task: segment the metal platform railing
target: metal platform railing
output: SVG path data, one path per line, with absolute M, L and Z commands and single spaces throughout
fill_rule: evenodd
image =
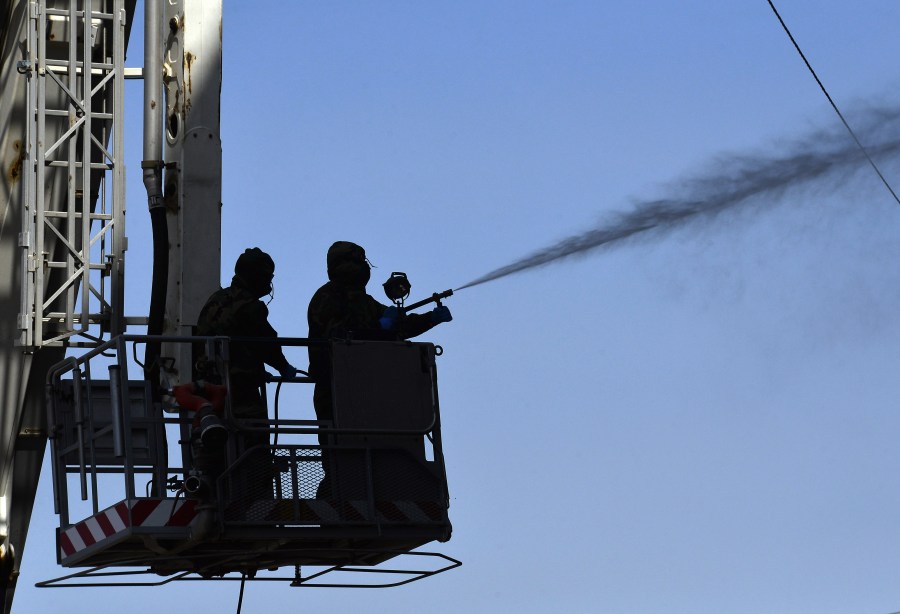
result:
M 335 386 L 352 386 L 365 400 L 336 395 L 334 422 L 281 418 L 275 400 L 275 418 L 240 420 L 228 394 L 220 415 L 230 435 L 215 462 L 198 463 L 195 417 L 164 394 L 157 398 L 149 382 L 129 378 L 129 369 L 136 370 L 137 345 L 152 341 L 193 344 L 206 358 L 209 367 L 229 390 L 229 339 L 218 337 L 174 338 L 124 334 L 78 357 L 70 357 L 50 370 L 47 388 L 55 505 L 62 531 L 123 501 L 151 500 L 193 501 L 214 511 L 213 530 L 219 535 L 234 531 L 282 529 L 314 529 L 336 535 L 341 529 L 366 528 L 374 535 L 412 526 L 446 530 L 436 538 L 449 539 L 448 498 L 441 442 L 434 345 L 403 342 L 323 342 L 300 339 L 268 340 L 284 346 L 328 345 L 349 367 L 334 370 Z M 390 368 L 392 357 L 399 357 L 395 364 L 411 373 L 392 382 L 396 387 L 416 389 L 409 393 L 393 391 L 384 404 L 378 400 L 378 374 Z M 303 375 L 288 381 L 273 376 L 271 384 L 277 387 L 315 383 L 309 376 Z M 190 477 L 205 474 L 208 490 L 190 487 Z M 78 484 L 79 511 L 73 513 L 74 498 L 68 490 L 73 479 Z M 180 452 L 182 463 L 170 465 L 169 447 Z M 355 362 L 358 353 L 360 361 L 373 363 L 369 371 Z M 132 514 L 133 505 L 128 505 L 123 513 Z M 321 487 L 328 474 L 328 489 Z

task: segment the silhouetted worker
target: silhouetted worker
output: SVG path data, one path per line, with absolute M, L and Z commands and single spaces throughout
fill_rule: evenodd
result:
M 277 342 L 277 333 L 268 321 L 268 307 L 259 299 L 272 292 L 275 264 L 271 257 L 260 249 L 255 247 L 244 251 L 237 260 L 231 285 L 212 294 L 202 309 L 198 319 L 197 335 L 257 338 L 268 342 L 232 342 L 229 346 L 229 371 L 232 411 L 236 419 L 249 421 L 248 426 L 265 427 L 265 422 L 252 423 L 257 420 L 266 421 L 268 413 L 259 388 L 266 383 L 265 364 L 273 367 L 283 378 L 292 379 L 298 371 L 288 362 Z M 245 432 L 242 438 L 245 450 L 258 445 L 268 445 L 268 432 Z M 270 466 L 268 450 L 265 450 L 265 463 Z M 263 459 L 253 462 L 263 463 Z
M 362 247 L 351 242 L 337 241 L 327 251 L 327 270 L 329 281 L 317 290 L 310 302 L 308 309 L 309 339 L 328 339 L 399 340 L 417 336 L 440 323 L 452 321 L 450 310 L 445 306 L 437 307 L 428 313 L 400 315 L 396 306 L 383 305 L 365 292 L 370 276 L 371 266 Z M 318 421 L 329 421 L 333 420 L 333 404 L 331 384 L 331 363 L 328 347 L 309 345 L 310 375 L 315 381 L 313 403 Z M 318 498 L 330 495 L 325 456 L 323 451 L 323 468 L 327 473 L 320 485 Z M 320 444 L 326 445 L 327 438 L 319 436 Z

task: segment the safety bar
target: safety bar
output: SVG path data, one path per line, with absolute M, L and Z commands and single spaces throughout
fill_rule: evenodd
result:
M 113 409 L 121 405 L 121 395 L 122 381 L 127 382 L 127 365 L 122 362 L 128 358 L 127 345 L 151 342 L 166 343 L 201 343 L 216 342 L 228 345 L 235 342 L 246 343 L 277 344 L 282 347 L 302 347 L 331 345 L 330 340 L 301 338 L 264 338 L 205 336 L 187 337 L 152 335 L 133 335 L 127 334 L 116 337 L 78 357 L 69 357 L 49 369 L 47 377 L 48 391 L 58 386 L 66 372 L 74 372 L 97 356 L 109 357 L 109 351 L 115 351 L 119 367 L 114 374 L 118 376 L 116 383 L 112 383 L 114 372 L 110 371 L 112 394 L 120 393 L 113 400 Z M 371 436 L 426 435 L 433 432 L 439 423 L 439 418 L 436 412 L 425 427 L 413 429 L 382 429 L 336 428 L 320 422 L 308 421 L 266 419 L 266 426 L 252 426 L 234 416 L 229 399 L 226 403 L 224 417 L 229 427 L 241 432 L 269 432 L 274 429 L 285 435 L 348 435 Z M 119 450 L 124 442 L 124 423 L 120 406 L 113 419 L 114 440 Z M 284 378 L 268 374 L 268 383 L 316 383 L 313 377 Z M 52 403 L 48 403 L 49 421 L 51 427 L 55 424 Z M 82 475 L 82 492 L 86 487 L 86 476 Z M 226 369 L 225 380 L 230 393 L 230 387 Z M 81 386 L 75 384 L 76 395 Z M 349 339 L 348 344 L 360 342 Z M 174 421 L 165 420 L 168 424 Z M 261 418 L 254 422 L 262 422 Z
M 81 499 L 87 501 L 89 473 L 92 480 L 96 509 L 97 473 L 120 472 L 130 476 L 140 473 L 154 473 L 157 493 L 167 488 L 166 475 L 171 472 L 184 471 L 182 467 L 158 467 L 150 469 L 142 462 L 136 464 L 132 443 L 133 421 L 128 373 L 129 363 L 134 364 L 127 346 L 150 342 L 204 344 L 222 354 L 211 357 L 229 391 L 228 363 L 230 343 L 276 343 L 283 347 L 304 347 L 330 345 L 332 340 L 297 338 L 264 339 L 211 336 L 181 337 L 124 334 L 117 336 L 79 356 L 69 356 L 49 369 L 46 380 L 48 423 L 51 438 L 55 438 L 64 426 L 57 412 L 57 391 L 71 378 L 74 424 L 69 417 L 69 428 L 74 427 L 75 441 L 69 436 L 69 446 L 63 447 L 54 442 L 51 453 L 54 476 L 54 508 L 65 524 L 68 520 L 62 505 L 66 497 L 65 475 L 73 472 L 73 461 L 76 457 Z M 261 418 L 248 422 L 234 417 L 229 394 L 226 398 L 223 418 L 227 425 L 236 431 L 293 435 L 372 436 L 425 436 L 431 439 L 440 453 L 440 422 L 437 398 L 431 416 L 423 415 L 428 424 L 414 428 L 336 428 L 325 422 L 309 420 Z M 92 403 L 91 360 L 101 359 L 109 368 L 110 415 L 103 417 L 104 422 L 95 428 L 93 411 L 89 409 Z M 191 421 L 185 416 L 170 418 L 161 413 L 162 406 L 150 403 L 149 398 L 145 407 L 148 413 L 134 419 L 137 425 L 154 432 L 168 424 L 187 426 Z M 98 463 L 94 448 L 95 442 L 111 434 L 112 454 L 122 463 L 104 467 Z M 315 379 L 308 376 L 288 378 L 269 376 L 269 383 L 280 385 L 287 383 L 315 383 Z M 126 498 L 132 498 L 136 496 L 133 479 L 126 481 Z M 153 454 L 165 453 L 164 449 L 148 442 L 147 452 Z M 347 344 L 367 343 L 367 340 L 347 340 Z M 399 342 L 411 345 L 420 345 L 412 342 Z M 436 373 L 433 381 L 436 388 Z

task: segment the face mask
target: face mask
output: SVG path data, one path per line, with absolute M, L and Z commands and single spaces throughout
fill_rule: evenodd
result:
M 265 278 L 261 279 L 257 277 L 251 281 L 243 278 L 241 279 L 245 287 L 257 298 L 262 298 L 263 296 L 270 295 L 274 296 L 274 286 L 271 278 Z
M 368 265 L 363 261 L 358 262 L 344 262 L 332 269 L 332 279 L 348 286 L 358 288 L 365 287 L 370 278 L 370 270 Z

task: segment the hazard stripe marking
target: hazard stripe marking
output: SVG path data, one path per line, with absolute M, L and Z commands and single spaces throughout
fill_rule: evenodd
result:
M 131 521 L 131 526 L 141 526 L 155 508 L 159 505 L 159 501 L 143 500 L 139 500 L 136 502 L 132 502 L 131 513 L 132 523 Z
M 122 530 L 130 525 L 130 517 L 128 505 L 126 501 L 123 501 L 116 505 L 114 509 L 121 523 L 121 528 L 117 529 L 117 532 Z
M 323 522 L 328 523 L 350 523 L 369 522 L 415 524 L 426 524 L 444 521 L 447 516 L 441 512 L 441 506 L 435 501 L 413 501 L 405 500 L 397 501 L 379 500 L 374 502 L 376 511 L 373 519 L 368 501 L 362 500 L 306 499 L 297 500 L 296 505 L 291 499 L 261 500 L 252 502 L 249 506 L 242 506 L 229 511 L 229 519 L 241 522 L 272 521 L 293 521 L 309 523 Z
M 368 515 L 368 507 L 367 502 L 363 501 L 350 501 L 349 503 L 351 508 L 355 513 L 355 517 L 351 518 L 354 520 L 366 520 Z
M 86 546 L 84 542 L 78 532 L 76 526 L 66 532 L 76 551 L 79 551 L 85 548 Z
M 156 505 L 144 520 L 137 524 L 149 526 L 165 526 L 174 512 L 175 501 L 169 500 L 157 503 Z
M 71 555 L 76 551 L 75 547 L 65 532 L 60 532 L 59 537 L 61 556 L 60 558 L 64 558 Z
M 415 502 L 407 501 L 397 501 L 395 503 L 397 508 L 410 520 L 416 522 L 425 522 L 429 521 L 429 518 Z
M 179 507 L 172 515 L 168 524 L 171 526 L 186 526 L 194 517 L 196 515 L 195 502 L 191 500 L 192 501 L 182 501 Z
M 93 540 L 95 542 L 99 541 L 105 538 L 108 535 L 102 530 L 96 516 L 91 518 L 87 519 L 84 523 L 86 527 L 90 532 Z
M 372 518 L 368 502 L 363 500 L 344 500 L 304 499 L 299 501 L 297 510 L 290 500 L 268 500 L 255 502 L 258 509 L 253 510 L 261 519 L 332 523 L 351 522 L 367 522 L 419 524 L 446 521 L 446 507 L 437 501 L 403 501 L 375 500 L 376 517 Z M 87 548 L 134 527 L 187 527 L 197 514 L 197 504 L 196 500 L 160 499 L 136 499 L 123 501 L 72 526 L 58 532 L 58 543 L 61 560 L 69 557 Z
M 333 522 L 337 522 L 341 519 L 338 513 L 328 501 L 317 499 L 307 501 L 310 509 L 319 519 Z
M 110 519 L 111 512 L 115 513 L 111 510 L 107 510 L 97 516 L 96 518 L 104 536 L 112 535 L 117 532 Z
M 427 515 L 429 519 L 436 522 L 446 519 L 447 508 L 434 501 L 421 501 L 416 502 L 420 509 Z
M 79 536 L 82 540 L 84 544 L 88 546 L 93 544 L 96 541 L 87 526 L 86 523 L 82 522 L 75 527 Z
M 61 559 L 67 558 L 91 546 L 133 527 L 187 526 L 196 515 L 196 504 L 193 500 L 153 499 L 123 500 L 116 505 L 58 532 L 58 542 Z
M 407 520 L 406 516 L 402 513 L 392 501 L 376 501 L 376 510 L 387 520 L 396 522 Z

